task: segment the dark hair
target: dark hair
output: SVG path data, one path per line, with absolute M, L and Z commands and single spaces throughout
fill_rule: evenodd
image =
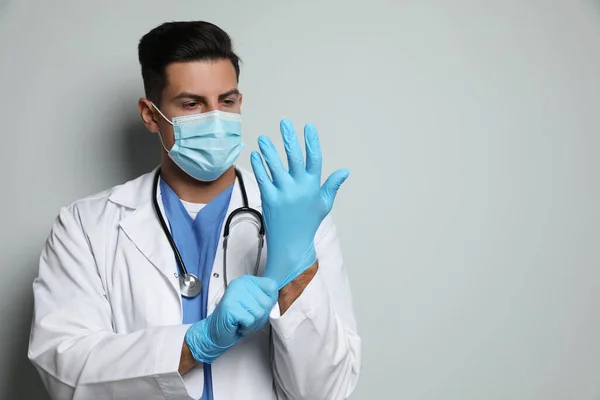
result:
M 140 64 L 146 97 L 159 106 L 166 83 L 165 71 L 168 65 L 174 62 L 197 61 L 209 61 L 227 59 L 231 61 L 235 69 L 238 81 L 240 76 L 239 58 L 233 51 L 231 38 L 227 33 L 217 26 L 211 23 L 203 21 L 188 21 L 184 22 L 171 22 L 165 23 L 153 29 L 142 37 L 138 46 L 138 56 Z

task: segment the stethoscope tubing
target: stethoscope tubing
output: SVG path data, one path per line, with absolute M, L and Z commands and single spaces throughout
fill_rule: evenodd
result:
M 232 211 L 227 218 L 223 230 L 223 276 L 225 287 L 228 288 L 227 267 L 227 250 L 231 224 L 235 216 L 245 213 L 253 215 L 259 223 L 259 229 L 258 234 L 259 238 L 257 259 L 254 270 L 254 275 L 257 275 L 263 249 L 265 230 L 262 215 L 258 210 L 249 207 L 248 199 L 245 185 L 240 171 L 236 167 L 235 172 L 240 189 L 243 201 L 243 206 Z M 198 278 L 189 272 L 186 267 L 182 257 L 175 243 L 160 209 L 158 201 L 158 184 L 160 176 L 160 168 L 158 168 L 155 175 L 153 183 L 153 205 L 162 229 L 172 249 L 181 273 L 180 278 L 180 287 L 185 287 L 184 283 L 187 277 L 192 277 L 199 282 Z M 185 297 L 193 297 L 198 296 L 199 292 L 192 296 L 186 295 L 182 289 L 182 295 Z

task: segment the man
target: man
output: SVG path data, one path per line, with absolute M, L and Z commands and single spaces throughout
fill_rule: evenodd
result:
M 269 138 L 259 138 L 260 153 L 250 155 L 254 174 L 236 170 L 233 165 L 242 148 L 240 129 L 242 97 L 238 89 L 239 63 L 227 34 L 208 22 L 176 22 L 161 25 L 142 37 L 138 49 L 146 96 L 138 101 L 141 118 L 149 131 L 158 134 L 163 148 L 160 169 L 91 197 L 80 200 L 61 210 L 40 258 L 39 275 L 34 283 L 35 313 L 28 353 L 53 399 L 346 399 L 355 387 L 361 365 L 361 347 L 352 307 L 351 295 L 336 230 L 329 214 L 337 191 L 349 172 L 338 170 L 321 186 L 321 151 L 314 126 L 305 126 L 306 162 L 290 121 L 280 123 L 290 171 L 285 169 Z M 266 233 L 266 251 L 260 252 L 260 220 L 251 212 L 231 215 L 247 201 L 247 207 L 261 211 Z M 230 229 L 227 241 L 222 238 L 223 229 Z

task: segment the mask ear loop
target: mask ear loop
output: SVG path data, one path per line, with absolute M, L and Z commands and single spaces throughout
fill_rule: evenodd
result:
M 174 125 L 169 119 L 165 117 L 165 116 L 156 105 L 152 102 L 151 103 L 151 104 L 154 108 L 162 117 L 162 118 L 166 120 L 169 124 Z M 170 152 L 166 147 L 163 140 L 161 133 L 159 129 L 158 134 L 159 138 L 162 146 L 167 153 L 171 153 Z

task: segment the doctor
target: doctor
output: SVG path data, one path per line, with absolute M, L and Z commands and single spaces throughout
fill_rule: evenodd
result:
M 35 309 L 28 354 L 53 399 L 217 399 L 346 399 L 355 387 L 361 366 L 361 342 L 357 332 L 350 290 L 335 225 L 329 215 L 338 189 L 349 174 L 344 170 L 336 171 L 321 186 L 321 153 L 315 128 L 309 124 L 304 129 L 306 159 L 290 121 L 280 123 L 287 157 L 287 170 L 267 137 L 259 138 L 260 152 L 251 153 L 253 174 L 233 167 L 243 147 L 240 134 L 242 96 L 238 90 L 239 62 L 226 32 L 208 22 L 175 22 L 162 24 L 145 35 L 139 43 L 139 56 L 146 95 L 138 104 L 143 124 L 160 138 L 162 153 L 160 168 L 125 184 L 77 201 L 60 211 L 40 258 L 39 273 L 33 284 Z M 261 225 L 266 233 L 265 251 L 261 251 Z M 242 206 L 256 211 L 233 213 Z M 229 229 L 226 244 L 222 234 Z

